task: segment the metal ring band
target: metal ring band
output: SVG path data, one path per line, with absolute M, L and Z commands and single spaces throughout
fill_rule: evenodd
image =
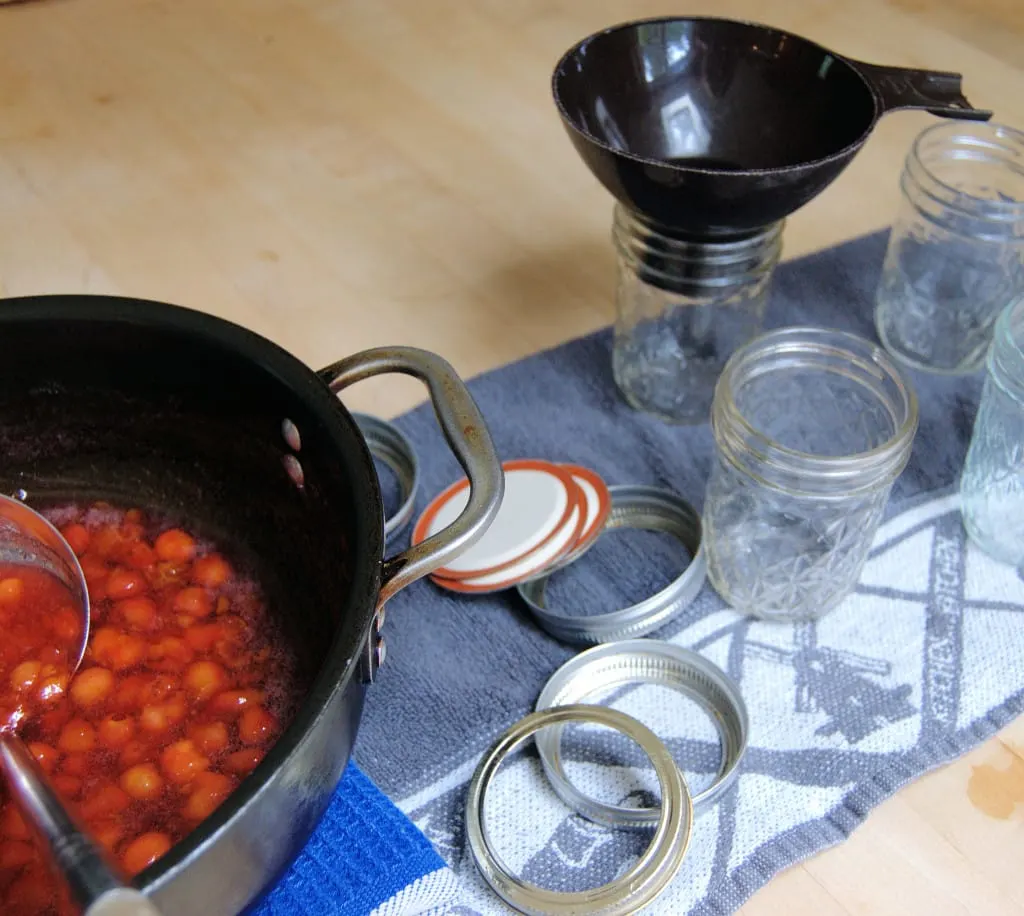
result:
M 556 671 L 544 687 L 535 705 L 538 710 L 570 704 L 591 703 L 595 694 L 632 684 L 650 684 L 668 687 L 690 698 L 704 709 L 718 730 L 722 749 L 721 764 L 711 784 L 693 798 L 694 810 L 710 807 L 735 782 L 739 765 L 747 747 L 749 723 L 746 707 L 736 683 L 710 661 L 694 652 L 667 642 L 639 639 L 594 647 L 572 658 Z M 658 808 L 627 808 L 603 803 L 584 794 L 571 783 L 564 769 L 561 752 L 562 726 L 556 726 L 537 736 L 535 742 L 546 774 L 556 794 L 571 808 L 590 820 L 611 826 L 647 827 L 658 821 Z
M 624 528 L 665 532 L 673 536 L 687 548 L 693 558 L 680 576 L 656 594 L 627 608 L 593 616 L 570 616 L 547 607 L 545 590 L 553 570 L 518 585 L 517 590 L 540 625 L 555 638 L 575 645 L 592 645 L 643 636 L 665 625 L 689 605 L 700 591 L 706 578 L 706 562 L 702 544 L 702 528 L 700 516 L 690 504 L 672 491 L 654 487 L 628 485 L 609 487 L 612 506 L 604 531 Z
M 626 714 L 601 706 L 567 705 L 532 713 L 510 727 L 486 752 L 474 772 L 467 795 L 466 826 L 470 850 L 481 874 L 497 895 L 518 912 L 540 916 L 551 914 L 601 914 L 616 916 L 634 913 L 649 903 L 667 887 L 679 869 L 687 850 L 693 819 L 692 802 L 683 777 L 665 746 L 651 730 Z M 614 881 L 596 888 L 570 893 L 548 890 L 525 882 L 512 875 L 493 847 L 483 817 L 483 806 L 487 790 L 504 758 L 538 730 L 570 721 L 583 721 L 611 727 L 635 741 L 651 759 L 659 781 L 662 800 L 652 841 L 636 863 L 623 875 Z
M 401 532 L 408 524 L 412 517 L 419 483 L 419 470 L 417 458 L 410 442 L 398 428 L 389 422 L 367 414 L 352 413 L 372 455 L 387 465 L 395 474 L 399 484 L 401 505 L 394 515 L 385 519 L 384 532 L 386 541 Z

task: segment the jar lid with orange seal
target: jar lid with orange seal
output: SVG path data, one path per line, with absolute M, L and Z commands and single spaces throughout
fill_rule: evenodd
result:
M 509 588 L 582 555 L 602 532 L 611 507 L 609 490 L 599 475 L 585 467 L 527 458 L 504 462 L 505 492 L 497 517 L 481 539 L 446 567 L 437 571 L 431 578 L 438 585 L 451 591 L 468 594 L 494 592 Z M 464 479 L 453 484 L 434 499 L 419 518 L 413 530 L 412 543 L 416 545 L 443 528 L 463 510 L 469 495 L 468 481 Z

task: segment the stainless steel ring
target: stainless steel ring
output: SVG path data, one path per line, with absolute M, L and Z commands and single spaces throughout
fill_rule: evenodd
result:
M 649 903 L 667 887 L 679 869 L 687 850 L 693 819 L 692 802 L 683 777 L 665 746 L 652 731 L 628 715 L 602 706 L 565 705 L 529 714 L 504 732 L 484 754 L 473 775 L 467 796 L 466 827 L 470 850 L 481 874 L 497 895 L 518 912 L 538 916 L 556 914 L 599 914 L 618 916 L 633 913 Z M 662 800 L 652 841 L 634 865 L 616 880 L 596 888 L 570 893 L 548 890 L 525 882 L 513 875 L 495 850 L 485 825 L 483 808 L 487 790 L 504 758 L 535 733 L 547 726 L 562 726 L 571 721 L 583 721 L 611 727 L 635 741 L 651 759 L 659 782 Z
M 717 773 L 709 786 L 693 797 L 694 810 L 707 809 L 733 784 L 747 746 L 749 726 L 747 710 L 737 685 L 721 669 L 699 654 L 668 642 L 640 639 L 599 646 L 583 652 L 566 662 L 548 681 L 537 700 L 536 709 L 540 710 L 574 704 L 595 702 L 591 696 L 632 684 L 650 684 L 668 687 L 689 697 L 706 711 L 719 731 L 722 759 Z M 612 826 L 647 827 L 659 820 L 658 808 L 627 808 L 608 804 L 592 799 L 571 783 L 564 769 L 561 752 L 562 726 L 556 726 L 536 736 L 535 742 L 545 772 L 555 792 L 568 806 L 590 820 Z
M 385 519 L 384 529 L 385 539 L 389 540 L 403 530 L 411 520 L 415 506 L 415 499 L 419 484 L 419 470 L 417 458 L 410 442 L 394 424 L 368 414 L 354 413 L 354 417 L 372 455 L 389 466 L 395 474 L 399 484 L 401 505 L 392 517 Z
M 630 607 L 594 616 L 571 616 L 549 608 L 546 603 L 546 587 L 554 569 L 518 585 L 517 590 L 540 625 L 554 637 L 570 644 L 592 645 L 643 636 L 659 628 L 674 618 L 694 600 L 706 580 L 706 562 L 702 544 L 701 517 L 691 505 L 674 492 L 665 489 L 636 485 L 610 486 L 611 510 L 604 530 L 635 529 L 658 531 L 671 534 L 685 546 L 691 555 L 690 563 L 680 576 L 658 593 Z

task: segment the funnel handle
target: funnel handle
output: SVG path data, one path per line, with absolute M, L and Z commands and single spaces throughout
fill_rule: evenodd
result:
M 975 109 L 962 93 L 961 84 L 962 78 L 961 74 L 951 72 L 923 70 L 878 65 L 855 61 L 850 61 L 870 85 L 879 103 L 882 114 L 895 110 L 906 109 L 924 110 L 941 117 L 982 121 L 987 121 L 993 116 L 991 111 Z

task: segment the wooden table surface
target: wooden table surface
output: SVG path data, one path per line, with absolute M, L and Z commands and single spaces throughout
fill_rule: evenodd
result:
M 550 69 L 561 52 L 586 33 L 624 19 L 681 11 L 769 21 L 854 57 L 885 63 L 961 71 L 968 99 L 1012 125 L 1024 126 L 1024 4 L 1019 0 L 696 0 L 688 4 L 641 0 L 39 0 L 0 7 L 0 289 L 9 295 L 55 292 L 109 292 L 176 302 L 236 320 L 272 338 L 315 368 L 359 349 L 383 343 L 409 343 L 437 351 L 468 376 L 605 325 L 612 320 L 611 200 L 576 159 L 548 96 Z M 781 875 L 743 907 L 743 914 L 1024 914 L 1024 719 L 974 753 L 914 784 L 875 811 L 849 842 Z M 851 167 L 820 197 L 789 220 L 785 255 L 798 255 L 889 224 L 898 205 L 897 177 L 908 145 L 930 116 L 904 112 L 885 117 Z M 392 416 L 423 398 L 415 383 L 393 379 L 364 383 L 345 397 L 350 406 Z

